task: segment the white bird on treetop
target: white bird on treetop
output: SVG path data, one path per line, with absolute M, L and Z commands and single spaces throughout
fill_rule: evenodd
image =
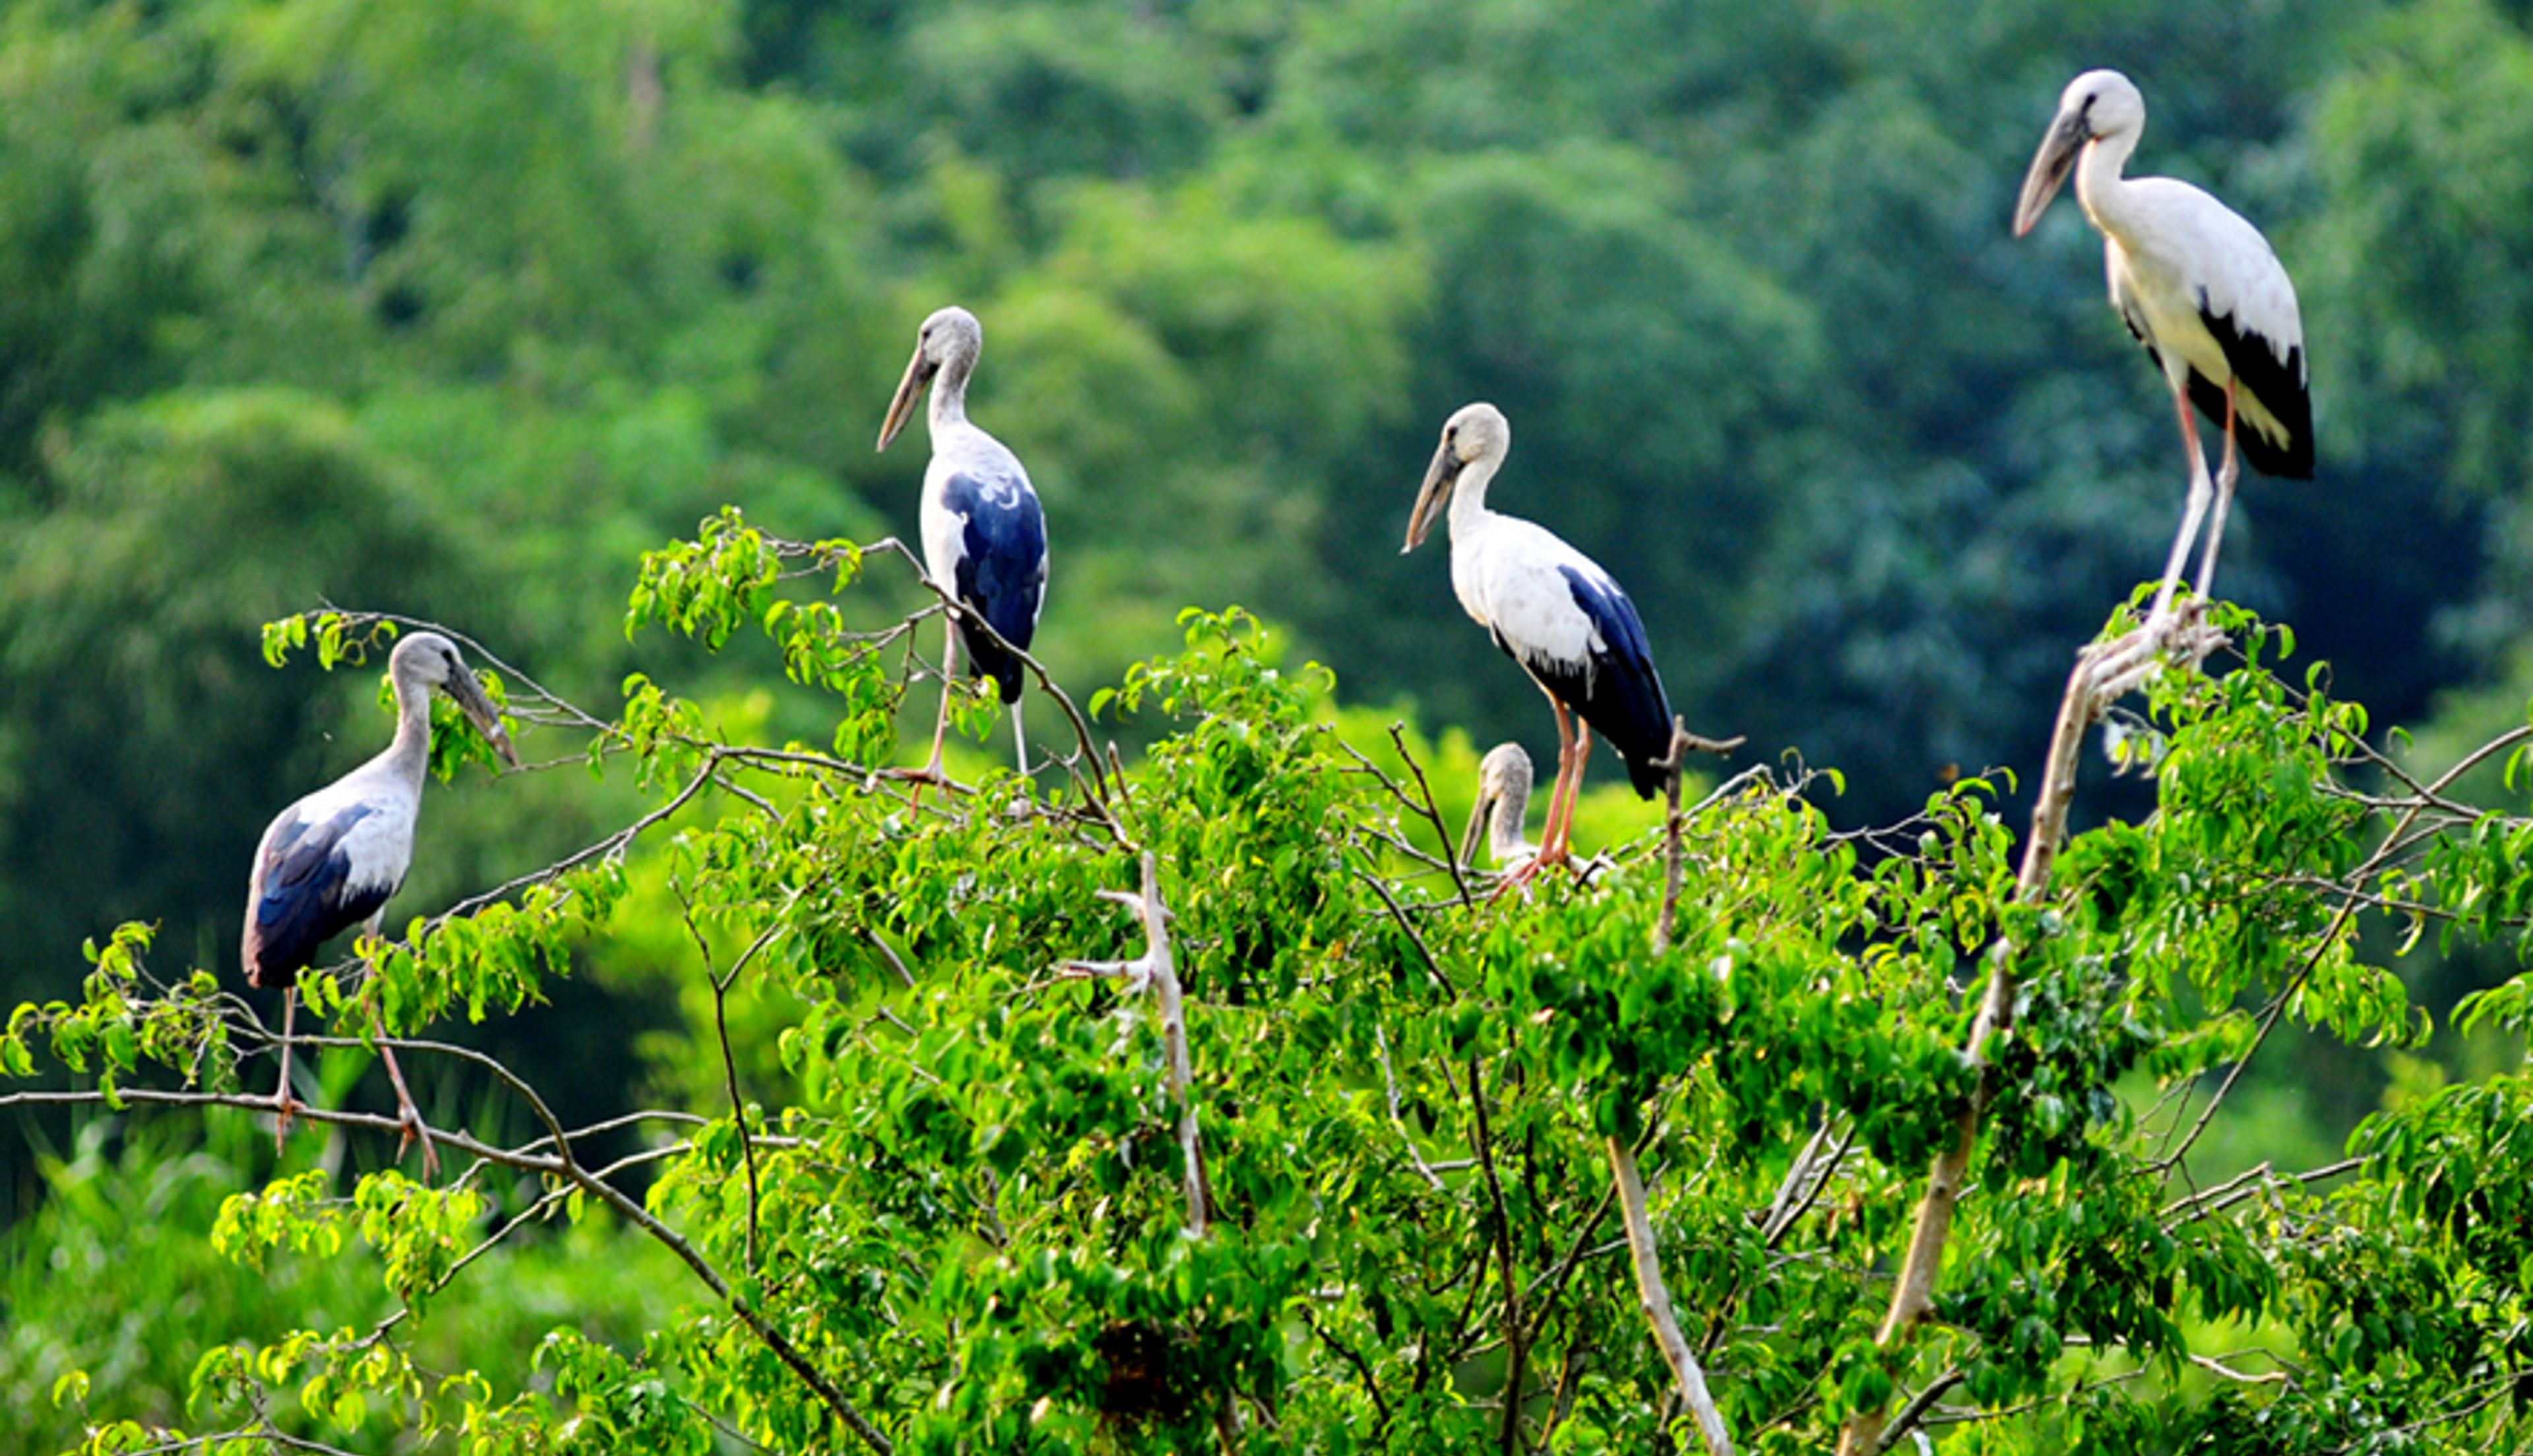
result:
M 1570 821 L 1595 728 L 1608 737 L 1624 761 L 1638 795 L 1650 799 L 1664 784 L 1672 750 L 1673 717 L 1639 616 L 1623 590 L 1598 565 L 1544 527 L 1489 509 L 1486 493 L 1509 449 L 1509 423 L 1492 404 L 1474 403 L 1451 415 L 1411 512 L 1403 553 L 1416 548 L 1448 504 L 1451 581 L 1461 606 L 1544 691 L 1557 716 L 1561 741 L 1559 769 L 1538 854 L 1516 874 L 1525 879 L 1543 865 L 1569 863 Z M 1578 714 L 1586 727 L 1579 734 L 1572 722 Z
M 920 498 L 920 535 L 927 574 L 951 597 L 980 617 L 1013 649 L 1029 650 L 1044 600 L 1049 562 L 1044 514 L 1025 469 L 1011 450 L 967 418 L 964 396 L 981 350 L 981 324 L 969 311 L 952 305 L 930 315 L 919 328 L 917 345 L 881 427 L 876 447 L 883 452 L 912 416 L 915 402 L 930 387 L 929 425 L 931 451 Z M 965 645 L 974 675 L 993 679 L 1001 700 L 1012 708 L 1017 763 L 1028 773 L 1020 701 L 1026 668 L 1020 660 L 954 613 L 945 648 L 943 700 L 927 766 L 907 777 L 946 784 L 941 757 L 960 650 Z
M 2315 454 L 2301 319 L 2292 283 L 2268 242 L 2255 227 L 2207 192 L 2178 180 L 2122 176 L 2145 127 L 2145 103 L 2135 85 L 2116 71 L 2095 70 L 2073 80 L 2024 181 L 2013 223 L 2017 237 L 2029 233 L 2072 171 L 2081 207 L 2104 240 L 2110 300 L 2127 326 L 2155 359 L 2173 395 L 2190 463 L 2190 490 L 2182 529 L 2171 550 L 2150 621 L 2163 620 L 2192 541 L 2214 498 L 2196 590 L 2208 598 L 2241 456 L 2269 476 L 2311 478 Z M 2223 463 L 2211 488 L 2192 409 L 2194 404 L 2223 430 Z

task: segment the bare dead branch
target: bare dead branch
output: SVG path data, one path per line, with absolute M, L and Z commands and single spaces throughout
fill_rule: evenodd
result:
M 1733 1443 L 1705 1381 L 1704 1373 L 1680 1329 L 1661 1270 L 1644 1189 L 1633 1148 L 1615 1136 L 1605 1139 L 1641 1306 L 1653 1327 L 1663 1355 L 1674 1375 L 1678 1395 L 1692 1414 L 1709 1456 L 1732 1456 Z
M 2011 1028 L 2017 981 L 2013 949 L 2002 940 L 1989 950 L 1987 985 L 1963 1053 L 1972 1070 L 1972 1089 L 1955 1116 L 1951 1139 L 1937 1154 L 1913 1224 L 1909 1247 L 1894 1281 L 1890 1305 L 1876 1338 L 1883 1350 L 1895 1348 L 1931 1311 L 1934 1287 L 1955 1210 L 1992 1089 L 1988 1049 L 1992 1039 Z M 2079 658 L 2062 696 L 2015 892 L 2018 901 L 2030 904 L 2045 895 L 2075 790 L 2082 739 L 2100 706 L 2096 676 L 2105 659 L 2091 650 Z M 1838 1456 L 1871 1456 L 1881 1450 L 1886 1418 L 1882 1407 L 1856 1411 L 1842 1431 Z M 2145 666 L 2150 670 L 2158 659 L 2149 654 Z
M 1136 908 L 1149 942 L 1145 955 L 1131 961 L 1066 961 L 1060 972 L 1122 980 L 1135 992 L 1151 992 L 1159 1005 L 1165 1059 L 1167 1088 L 1180 1109 L 1177 1136 L 1183 1154 L 1188 1230 L 1200 1238 L 1207 1232 L 1210 1199 L 1204 1167 L 1181 983 L 1175 972 L 1167 922 L 1171 915 L 1159 894 L 1155 857 L 1148 849 L 1141 854 L 1141 895 L 1102 890 L 1101 897 Z

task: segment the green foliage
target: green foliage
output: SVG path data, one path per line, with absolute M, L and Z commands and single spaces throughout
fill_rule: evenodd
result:
M 46 1167 L 47 1204 L 12 1236 L 0 1398 L 32 1448 L 147 1449 L 169 1427 L 485 1450 L 680 1450 L 845 1447 L 838 1395 L 907 1449 L 1463 1449 L 1501 1440 L 1505 1387 L 1558 1450 L 1637 1450 L 1679 1438 L 1605 1204 L 1607 1137 L 1637 1145 L 1667 1273 L 1733 1426 L 1758 1451 L 1816 1450 L 1844 1412 L 1929 1390 L 1965 1450 L 2496 1449 L 2522 1443 L 2525 941 L 2533 885 L 2514 764 L 2421 787 L 2523 718 L 2524 25 L 2492 0 L 2387 7 L 1675 5 L 1622 12 L 1551 0 L 936 4 L 29 0 L 0 15 L 0 941 L 12 993 L 0 1076 L 101 1098 L 130 1145 Z M 2154 555 L 2173 493 L 2162 403 L 2099 300 L 2096 245 L 2068 212 L 2009 251 L 2003 203 L 2058 85 L 2080 65 L 2144 55 L 2152 168 L 2211 184 L 2269 231 L 2304 289 L 2330 479 L 2309 495 L 2247 490 L 2246 597 L 2292 605 L 2359 696 L 2403 717 L 2466 659 L 2503 674 L 2397 757 L 2370 748 L 2368 716 L 2243 617 L 2244 666 L 2156 684 L 2157 778 L 2067 847 L 2049 903 L 2012 904 L 2006 780 L 2073 641 Z M 335 1157 L 261 1173 L 240 1086 L 267 1040 L 221 985 L 247 848 L 273 809 L 370 750 L 381 619 L 325 612 L 273 622 L 265 655 L 360 669 L 324 688 L 256 668 L 252 626 L 331 599 L 447 620 L 600 713 L 501 672 L 514 714 L 595 771 L 483 785 L 472 733 L 436 736 L 435 844 L 388 921 L 403 933 L 309 979 L 309 1009 L 352 1037 L 501 1039 L 560 1122 L 601 1121 L 634 1062 L 668 1102 L 612 1172 L 495 1161 L 435 1190 Z M 1578 816 L 1604 866 L 1510 894 L 1446 863 L 1476 755 L 1451 721 L 1545 739 L 1537 697 L 1392 541 L 1436 419 L 1485 395 L 1520 427 L 1502 500 L 1567 533 L 1629 582 L 1682 709 L 1782 769 L 1693 789 L 1668 948 L 1659 815 L 1602 777 Z M 988 320 L 976 412 L 1030 460 L 1054 521 L 1057 581 L 1038 654 L 1062 684 L 1103 683 L 1081 738 L 1031 695 L 1033 741 L 1071 761 L 1032 782 L 954 756 L 975 792 L 920 801 L 889 782 L 928 602 L 877 543 L 910 518 L 914 451 L 865 449 L 915 318 L 953 296 Z M 1970 1100 L 1966 991 L 2005 953 L 2022 985 L 1931 1326 L 1889 1355 L 1871 1337 L 1925 1162 Z M 2411 952 L 2485 976 L 2471 1057 L 2399 1086 L 2331 1180 L 2296 1177 L 2327 1074 L 2262 1082 L 2291 1033 L 2317 1068 L 2422 1043 L 2455 987 L 2428 983 Z M 1114 908 L 1144 850 L 1159 862 L 1197 1082 L 1182 1106 L 1146 985 L 1060 969 L 1142 950 Z M 480 1061 L 415 1053 L 433 1118 L 507 1154 L 554 1131 Z M 592 980 L 682 1009 L 640 1035 L 565 1001 Z M 1211 1220 L 1188 1233 L 1181 1118 L 1201 1127 Z M 2501 528 L 2483 544 L 2434 525 L 2459 489 Z M 1816 1193 L 1788 1176 L 1811 1144 L 1841 1150 Z M 223 1098 L 186 1141 L 165 1097 Z M 1340 707 L 1325 661 L 1393 711 Z M 952 721 L 975 737 L 1000 715 L 961 690 Z
M 647 559 L 630 617 L 734 653 L 758 632 L 836 705 L 835 746 L 760 746 L 645 677 L 613 722 L 579 718 L 596 758 L 631 757 L 655 806 L 606 852 L 307 980 L 310 1009 L 411 1039 L 451 1019 L 510 1019 L 634 903 L 673 900 L 706 977 L 687 1052 L 722 1070 L 665 1082 L 698 1110 L 661 1109 L 645 1150 L 614 1170 L 442 1130 L 463 1171 L 442 1186 L 316 1166 L 230 1182 L 190 1245 L 254 1272 L 364 1268 L 379 1314 L 319 1314 L 199 1352 L 182 1412 L 150 1403 L 150 1381 L 77 1352 L 27 1369 L 94 1417 L 85 1450 L 272 1426 L 339 1443 L 392 1427 L 485 1451 L 716 1448 L 716 1427 L 782 1449 L 856 1442 L 856 1421 L 904 1451 L 1445 1450 L 1499 1437 L 1508 1389 L 1544 1449 L 1636 1449 L 1662 1432 L 1668 1377 L 1610 1245 L 1607 1148 L 1615 1138 L 1649 1169 L 1658 1255 L 1733 1428 L 1757 1452 L 1817 1450 L 1848 1413 L 1928 1390 L 1984 1451 L 2040 1451 L 2091 1438 L 2180 1449 L 2256 1428 L 2292 1453 L 2420 1436 L 2457 1448 L 2515 1430 L 2512 1406 L 2482 1399 L 2523 1369 L 2528 1097 L 2524 1073 L 2420 1088 L 2367 1126 L 2335 1168 L 2212 1170 L 2194 1156 L 2203 1077 L 2249 1055 L 2285 1016 L 2344 1042 L 2414 1041 L 2426 1018 L 2368 953 L 2367 923 L 2413 921 L 2513 941 L 2533 877 L 2509 835 L 2435 790 L 2404 799 L 2356 787 L 2365 713 L 2273 670 L 2288 635 L 2236 612 L 2241 663 L 2155 681 L 2159 812 L 2077 836 L 2045 903 L 2015 903 L 2013 846 L 1986 781 L 1963 780 L 1894 830 L 1844 835 L 1792 784 L 1747 772 L 1686 810 L 1674 898 L 1659 829 L 1592 870 L 1485 900 L 1493 877 L 1451 864 L 1428 776 L 1472 754 L 1379 731 L 1244 611 L 1182 612 L 1183 649 L 1137 664 L 1091 707 L 1151 743 L 1123 775 L 1079 755 L 1048 788 L 1003 772 L 931 804 L 870 773 L 893 749 L 903 684 L 871 646 L 861 547 L 775 539 L 729 510 Z M 12 1077 L 51 1065 L 132 1108 L 192 1088 L 233 1108 L 239 1056 L 263 1047 L 203 973 L 161 986 L 138 927 L 99 947 L 81 999 L 20 1008 L 0 1051 Z M 526 1369 L 479 1344 L 447 1364 L 361 1330 L 386 1314 L 426 1344 L 466 1318 L 538 1218 L 562 1220 L 573 1258 L 679 1263 L 636 1324 L 595 1328 L 567 1302 Z M 1881 1261 L 1901 1243 L 1926 1165 L 1973 1098 L 1961 996 L 1995 955 L 2019 960 L 2015 1021 L 1988 1049 L 1991 1089 L 1932 1324 L 1898 1350 L 1876 1349 Z M 1182 1022 L 1132 920 L 1100 903 L 1155 858 Z M 268 649 L 353 661 L 368 619 L 334 614 L 273 624 Z M 250 1127 L 219 1110 L 206 1125 L 234 1150 Z M 2513 1019 L 2511 987 L 2477 1014 Z
M 85 1124 L 68 1155 L 44 1164 L 49 1199 L 14 1236 L 0 1270 L 0 1397 L 13 1413 L 9 1451 L 71 1450 L 97 1432 L 185 1425 L 203 1390 L 243 1387 L 248 1351 L 293 1348 L 290 1332 L 312 1319 L 363 1333 L 399 1307 L 373 1247 L 421 1247 L 427 1222 L 406 1226 L 403 1200 L 375 1220 L 382 1238 L 363 1244 L 358 1219 L 324 1194 L 333 1178 L 313 1168 L 260 1187 L 252 1170 L 270 1140 L 246 1119 L 211 1119 L 197 1135 L 169 1122 L 101 1118 Z M 484 1349 L 529 1350 L 559 1320 L 591 1339 L 631 1341 L 675 1307 L 667 1253 L 624 1242 L 598 1217 L 554 1236 L 515 1241 L 488 1252 L 404 1339 L 353 1353 L 355 1376 L 311 1410 L 297 1400 L 277 1408 L 293 1429 L 313 1429 L 319 1422 L 382 1446 L 408 1423 L 376 1388 L 395 1372 L 383 1360 L 398 1351 L 427 1369 L 462 1369 Z M 251 1249 L 224 1249 L 221 1230 L 249 1225 L 295 1195 L 295 1212 Z M 532 1373 L 522 1365 L 467 1377 L 479 1403 L 514 1396 Z M 169 1336 L 178 1327 L 204 1332 L 206 1349 Z

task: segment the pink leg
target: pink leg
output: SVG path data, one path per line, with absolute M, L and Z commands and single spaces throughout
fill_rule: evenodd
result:
M 1567 860 L 1566 830 L 1572 807 L 1579 759 L 1573 716 L 1561 701 L 1555 701 L 1561 738 L 1559 771 L 1537 862 L 1544 864 L 1562 864 Z
M 1559 831 L 1569 796 L 1569 770 L 1573 761 L 1573 731 L 1571 718 L 1561 701 L 1551 692 L 1548 696 L 1556 713 L 1560 734 L 1559 769 L 1553 785 L 1539 850 L 1531 859 L 1508 875 L 1498 890 L 1499 896 L 1515 886 L 1526 885 L 1546 865 L 1562 860 L 1559 844 Z
M 1590 727 L 1577 724 L 1572 764 L 1568 779 L 1562 816 L 1557 828 L 1560 862 L 1570 863 L 1571 821 L 1578 805 L 1580 789 L 1592 745 Z

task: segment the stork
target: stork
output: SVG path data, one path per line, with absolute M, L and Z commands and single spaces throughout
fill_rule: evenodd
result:
M 2121 174 L 2144 130 L 2145 106 L 2137 87 L 2116 71 L 2094 70 L 2073 80 L 2025 179 L 2013 221 L 2018 238 L 2031 231 L 2072 170 L 2079 204 L 2104 241 L 2109 296 L 2122 320 L 2155 360 L 2173 395 L 2191 470 L 2187 507 L 2148 621 L 2163 623 L 2193 539 L 2214 499 L 2196 586 L 2201 599 L 2208 599 L 2241 457 L 2268 475 L 2310 479 L 2315 456 L 2300 313 L 2292 283 L 2266 239 L 2254 226 L 2202 189 L 2165 177 L 2128 179 Z M 2211 488 L 2192 405 L 2223 428 L 2223 463 Z
M 1608 738 L 1626 764 L 1637 794 L 1650 800 L 1664 784 L 1674 724 L 1638 613 L 1621 588 L 1602 568 L 1554 534 L 1531 522 L 1490 510 L 1486 492 L 1509 450 L 1509 422 L 1491 404 L 1474 402 L 1450 416 L 1413 507 L 1401 553 L 1415 550 L 1447 505 L 1452 586 L 1462 607 L 1544 691 L 1557 715 L 1561 760 L 1538 854 L 1515 874 L 1525 879 L 1546 865 L 1569 863 L 1570 822 L 1595 728 Z
M 966 417 L 966 388 L 981 351 L 981 325 L 970 312 L 952 305 L 930 315 L 919 328 L 917 344 L 881 428 L 876 448 L 884 452 L 911 416 L 915 402 L 930 385 L 930 454 L 920 500 L 920 534 L 927 573 L 953 599 L 984 620 L 1004 642 L 1025 652 L 1031 642 L 1045 594 L 1048 555 L 1043 512 L 1026 471 L 1012 451 Z M 967 616 L 954 613 L 945 644 L 943 699 L 927 767 L 908 777 L 935 784 L 946 783 L 941 759 L 960 649 L 964 642 L 974 675 L 992 679 L 1002 702 L 1010 706 L 1020 772 L 1028 772 L 1020 700 L 1025 665 L 1009 651 L 974 630 Z
M 1519 743 L 1507 742 L 1496 746 L 1480 761 L 1478 793 L 1461 844 L 1460 862 L 1475 863 L 1482 844 L 1487 847 L 1492 864 L 1499 870 L 1513 870 L 1535 857 L 1538 849 L 1523 839 L 1523 828 L 1534 781 L 1533 763 Z
M 418 631 L 396 643 L 387 667 L 397 707 L 397 727 L 390 746 L 356 769 L 289 806 L 265 830 L 251 873 L 240 957 L 250 985 L 285 992 L 275 1145 L 286 1133 L 294 1104 L 290 1094 L 290 1041 L 299 974 L 313 963 L 322 944 L 355 925 L 377 937 L 386 903 L 401 885 L 411 862 L 414 833 L 430 757 L 432 688 L 444 689 L 507 763 L 516 768 L 519 760 L 493 705 L 446 636 Z M 437 1156 L 390 1048 L 381 1045 L 408 1140 L 421 1138 L 427 1178 L 436 1174 Z

